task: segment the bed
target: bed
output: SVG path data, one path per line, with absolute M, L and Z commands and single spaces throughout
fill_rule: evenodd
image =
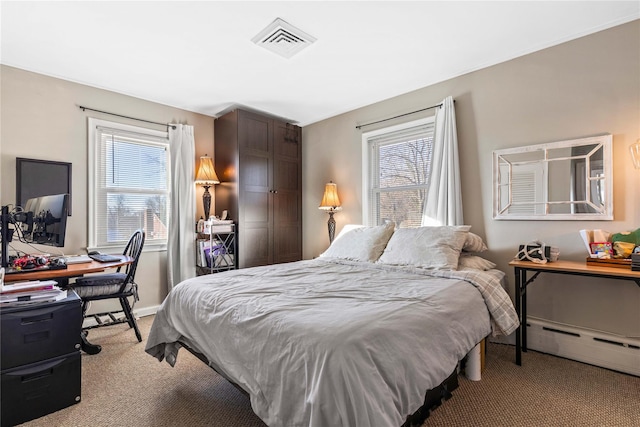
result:
M 502 285 L 504 273 L 494 269 L 460 267 L 467 256 L 459 256 L 471 236 L 468 227 L 424 227 L 407 232 L 387 226 L 354 228 L 339 235 L 329 249 L 319 258 L 291 263 L 243 269 L 189 279 L 173 288 L 157 313 L 146 344 L 146 351 L 159 360 L 175 365 L 180 347 L 186 347 L 198 355 L 214 369 L 249 395 L 253 411 L 269 426 L 401 426 L 425 403 L 425 392 L 437 389 L 454 374 L 461 359 L 489 334 L 509 334 L 518 327 L 517 315 Z

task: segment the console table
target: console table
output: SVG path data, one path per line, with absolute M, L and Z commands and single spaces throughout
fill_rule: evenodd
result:
M 522 365 L 521 355 L 522 351 L 527 351 L 527 330 L 526 326 L 527 318 L 527 287 L 542 273 L 573 275 L 622 280 L 627 280 L 634 281 L 640 288 L 640 271 L 633 271 L 629 269 L 604 266 L 587 265 L 586 260 L 581 262 L 561 260 L 544 264 L 539 264 L 529 261 L 512 260 L 509 265 L 514 267 L 515 281 L 515 307 L 520 321 L 520 325 L 516 331 L 516 365 Z M 528 280 L 527 276 L 528 272 L 535 273 Z

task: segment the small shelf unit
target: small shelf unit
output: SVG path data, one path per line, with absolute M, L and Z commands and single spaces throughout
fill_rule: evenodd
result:
M 235 229 L 235 224 L 226 224 L 225 226 L 213 227 L 211 234 L 197 233 L 196 242 L 196 273 L 198 276 L 236 269 L 238 264 L 237 261 L 237 245 Z M 221 229 L 225 231 L 216 231 L 216 228 Z

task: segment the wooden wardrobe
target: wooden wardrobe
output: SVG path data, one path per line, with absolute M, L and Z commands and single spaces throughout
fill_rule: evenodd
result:
M 302 260 L 302 197 L 301 154 L 302 136 L 300 127 L 266 116 L 243 110 L 234 110 L 216 119 L 214 126 L 215 138 L 215 169 L 222 184 L 215 186 L 215 213 L 220 216 L 223 210 L 227 210 L 229 218 L 236 221 L 238 267 L 242 268 Z

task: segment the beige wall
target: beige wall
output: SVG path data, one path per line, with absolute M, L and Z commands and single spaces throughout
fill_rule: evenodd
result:
M 506 265 L 515 253 L 518 244 L 537 239 L 559 247 L 563 259 L 584 260 L 586 254 L 577 230 L 600 228 L 613 232 L 640 228 L 640 170 L 633 169 L 628 148 L 640 135 L 640 20 L 462 76 L 307 126 L 303 130 L 304 257 L 309 258 L 319 255 L 328 245 L 326 226 L 327 214 L 318 209 L 324 185 L 329 179 L 337 183 L 343 210 L 335 215 L 338 231 L 347 223 L 362 222 L 361 133 L 354 126 L 413 111 L 436 104 L 450 94 L 455 100 L 457 119 L 465 223 L 472 225 L 472 230 L 486 239 L 490 250 L 486 255 L 508 274 L 510 291 L 513 295 L 513 273 Z M 497 221 L 492 219 L 492 150 L 550 142 L 605 133 L 613 134 L 614 178 L 614 221 Z M 640 289 L 633 283 L 542 275 L 529 290 L 529 314 L 551 320 L 632 336 L 640 336 Z M 425 116 L 421 112 L 403 120 L 414 119 Z M 377 125 L 367 127 L 366 131 L 376 129 Z M 396 124 L 399 119 L 385 124 Z
M 139 99 L 2 65 L 0 69 L 1 98 L 0 103 L 0 171 L 1 175 L 0 198 L 2 205 L 15 203 L 16 157 L 23 157 L 68 162 L 72 162 L 72 209 L 73 215 L 69 218 L 65 247 L 61 248 L 65 254 L 85 253 L 87 242 L 87 117 L 94 117 L 127 124 L 144 125 L 139 122 L 88 111 L 84 112 L 77 107 L 79 105 L 119 114 L 163 123 L 176 122 L 195 126 L 196 158 L 207 153 L 213 156 L 213 118 Z M 166 251 L 143 253 L 137 273 L 141 299 L 136 308 L 152 307 L 161 303 L 167 293 L 166 266 Z M 196 195 L 198 218 L 202 213 L 202 189 L 198 187 Z M 39 246 L 41 250 L 55 253 L 60 248 L 50 248 Z M 15 242 L 14 247 L 32 252 L 33 251 Z M 149 125 L 155 129 L 164 130 L 161 126 Z
M 520 243 L 536 239 L 560 247 L 562 259 L 583 260 L 585 253 L 577 232 L 581 228 L 603 228 L 612 232 L 640 228 L 640 171 L 632 169 L 627 147 L 640 136 L 640 21 L 621 26 L 437 84 L 308 126 L 303 129 L 303 174 L 304 256 L 311 259 L 327 247 L 326 213 L 317 209 L 325 183 L 331 180 L 337 183 L 344 209 L 335 216 L 338 232 L 344 224 L 362 222 L 361 133 L 354 126 L 438 104 L 445 96 L 452 95 L 456 102 L 465 222 L 473 226 L 473 231 L 485 238 L 491 250 L 486 256 L 507 271 L 511 289 L 514 277 L 506 265 Z M 1 65 L 0 70 L 0 200 L 3 205 L 15 202 L 15 157 L 27 157 L 71 162 L 73 166 L 73 215 L 70 219 L 65 253 L 82 253 L 87 243 L 87 116 L 133 124 L 138 122 L 82 111 L 77 104 L 154 121 L 187 123 L 195 126 L 196 156 L 213 153 L 213 118 L 138 99 Z M 608 131 L 614 138 L 614 221 L 601 222 L 575 221 L 496 221 L 492 219 L 491 152 L 496 149 L 549 142 L 597 134 Z M 640 336 L 640 293 L 633 283 L 540 277 L 530 290 L 529 309 L 530 315 L 631 336 Z M 139 307 L 152 307 L 160 303 L 166 294 L 166 252 L 149 252 L 143 254 L 138 276 L 142 291 Z M 197 217 L 202 214 L 201 189 L 197 188 Z

